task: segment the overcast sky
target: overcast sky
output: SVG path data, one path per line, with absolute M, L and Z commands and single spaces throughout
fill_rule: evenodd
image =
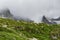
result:
M 42 16 L 45 15 L 48 17 L 53 17 L 60 16 L 60 0 L 0 0 L 0 9 L 3 8 L 9 8 L 12 14 L 14 14 L 16 16 L 20 16 L 27 17 L 37 22 L 41 20 Z

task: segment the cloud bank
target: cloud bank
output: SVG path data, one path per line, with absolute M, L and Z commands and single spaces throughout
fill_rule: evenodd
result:
M 16 16 L 21 16 L 29 18 L 35 21 L 36 22 L 42 21 L 41 20 L 43 15 L 45 15 L 49 17 L 53 17 L 60 16 L 60 0 L 0 0 L 0 9 L 5 8 L 9 8 L 12 14 Z

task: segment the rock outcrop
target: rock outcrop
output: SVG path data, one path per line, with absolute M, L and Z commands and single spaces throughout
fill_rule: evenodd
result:
M 50 20 L 54 21 L 60 21 L 60 17 L 59 17 L 55 19 L 53 18 Z
M 10 11 L 9 9 L 4 9 L 0 11 L 0 18 L 8 18 L 12 19 L 13 17 L 13 16 Z
M 51 20 L 46 18 L 44 15 L 42 18 L 42 22 L 48 24 L 57 24 L 57 23 Z

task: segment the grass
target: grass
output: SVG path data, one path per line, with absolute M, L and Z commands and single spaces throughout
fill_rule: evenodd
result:
M 38 40 L 60 40 L 60 24 L 56 25 L 57 24 L 50 24 L 52 25 L 41 23 L 37 23 L 39 24 L 32 22 L 28 22 L 20 20 L 18 21 L 10 19 L 8 19 L 0 18 L 0 40 L 33 40 L 31 39 L 36 38 Z M 5 28 L 4 25 L 7 25 Z M 54 39 L 54 37 L 55 37 L 55 38 Z

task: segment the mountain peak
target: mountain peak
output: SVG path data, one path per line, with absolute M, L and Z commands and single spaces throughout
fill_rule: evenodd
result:
M 13 16 L 8 8 L 4 8 L 6 9 L 2 9 L 0 12 L 0 17 L 5 18 L 12 18 Z

